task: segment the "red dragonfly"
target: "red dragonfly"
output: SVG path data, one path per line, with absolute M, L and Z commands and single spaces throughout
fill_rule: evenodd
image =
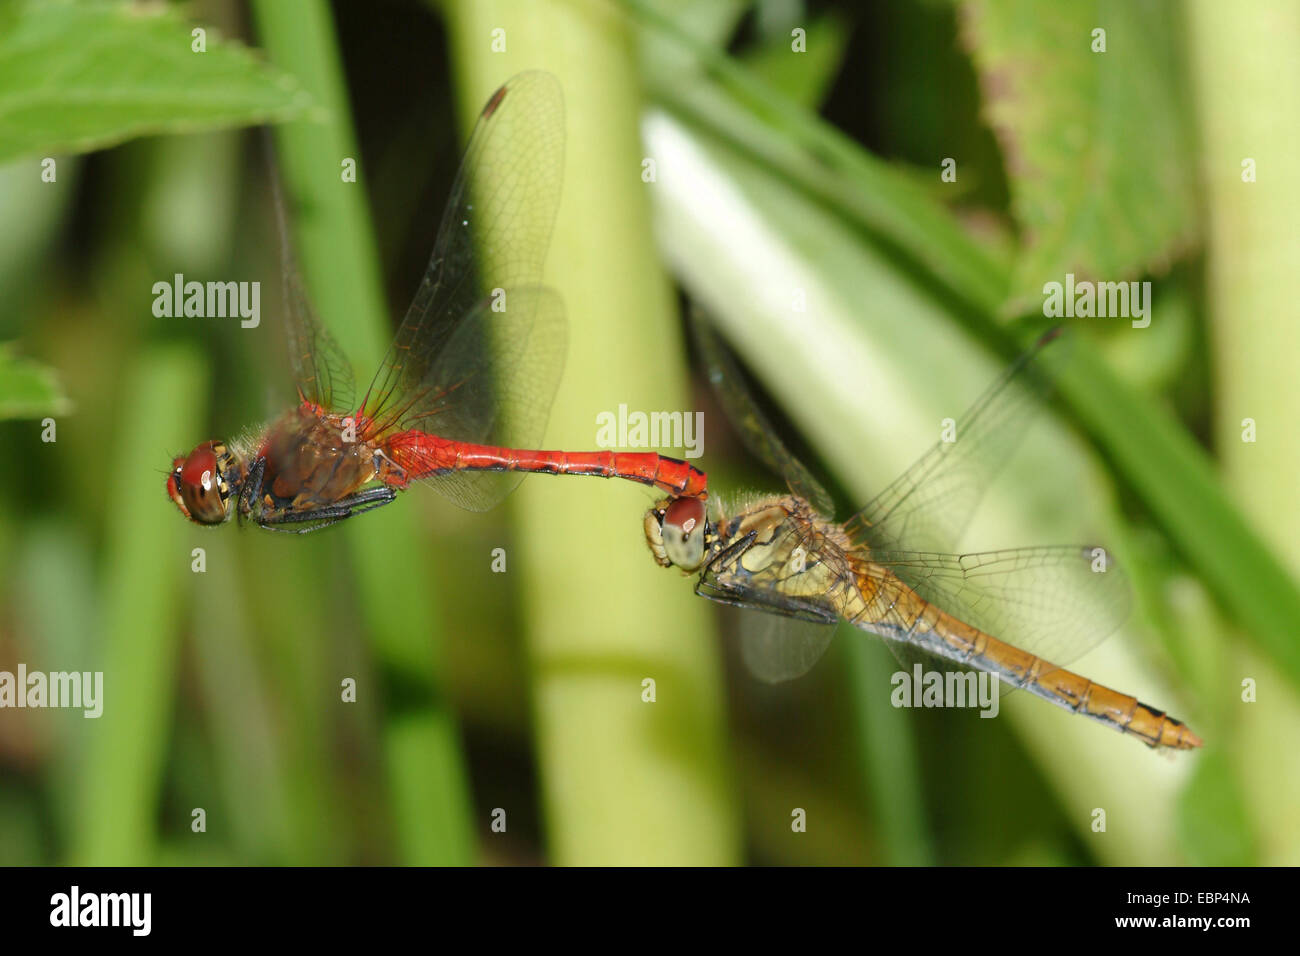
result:
M 677 495 L 705 496 L 706 476 L 684 462 L 651 453 L 531 451 L 541 440 L 564 362 L 566 335 L 562 300 L 540 280 L 559 202 L 564 160 L 564 106 L 558 80 L 545 72 L 519 73 L 493 93 L 481 113 L 448 200 L 429 265 L 385 359 L 359 404 L 355 404 L 351 367 L 310 306 L 285 245 L 284 263 L 290 352 L 300 404 L 273 422 L 234 442 L 212 440 L 173 460 L 166 491 L 187 519 L 214 526 L 235 516 L 271 530 L 306 534 L 389 503 L 415 480 L 430 484 L 461 507 L 483 511 L 499 502 L 526 472 L 626 478 Z M 489 472 L 517 473 L 505 481 Z

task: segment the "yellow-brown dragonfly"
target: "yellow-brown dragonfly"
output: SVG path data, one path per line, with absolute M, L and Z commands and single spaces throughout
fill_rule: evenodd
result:
M 792 494 L 762 498 L 730 514 L 709 515 L 706 500 L 687 496 L 667 497 L 646 513 L 644 527 L 649 546 L 658 564 L 700 574 L 695 592 L 717 602 L 751 608 L 818 625 L 849 624 L 884 638 L 896 655 L 939 661 L 944 669 L 994 674 L 1006 689 L 1018 688 L 1140 739 L 1153 748 L 1192 749 L 1203 743 L 1185 724 L 1154 708 L 1049 661 L 1070 662 L 1101 642 L 1125 620 L 1129 605 L 1128 584 L 1106 550 L 1092 547 L 1034 547 L 969 554 L 951 554 L 992 477 L 1014 449 L 1044 390 L 1033 357 L 1059 335 L 1051 331 L 999 378 L 956 424 L 956 441 L 940 441 L 870 503 L 842 524 L 831 520 L 832 499 L 785 447 L 743 387 L 735 363 L 700 319 L 695 321 L 697 343 L 724 408 L 751 450 L 785 478 Z M 764 630 L 743 649 L 746 661 L 759 676 L 771 680 L 791 679 L 812 667 L 830 642 L 832 627 Z

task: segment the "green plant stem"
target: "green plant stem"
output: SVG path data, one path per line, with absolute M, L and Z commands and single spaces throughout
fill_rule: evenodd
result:
M 738 824 L 727 786 L 718 667 L 706 604 L 692 595 L 690 582 L 656 568 L 642 540 L 641 515 L 649 501 L 642 490 L 613 481 L 533 478 L 513 497 L 521 538 L 510 566 L 521 570 L 524 621 L 528 621 L 539 759 L 550 857 L 557 864 L 724 864 L 736 861 Z M 564 296 L 569 318 L 569 358 L 548 433 L 549 446 L 582 448 L 594 445 L 596 413 L 626 403 L 633 409 L 689 408 L 670 285 L 659 267 L 652 239 L 637 124 L 641 106 L 625 21 L 609 4 L 592 0 L 559 3 L 494 0 L 453 4 L 448 9 L 455 66 L 467 122 L 497 85 L 522 68 L 545 68 L 559 76 L 566 99 L 568 145 L 563 200 L 548 262 L 550 279 Z M 492 30 L 503 29 L 509 53 L 491 53 Z M 655 681 L 656 702 L 643 701 L 645 680 Z
M 382 292 L 373 233 L 365 206 L 365 166 L 361 164 L 351 125 L 341 65 L 327 5 L 319 0 L 257 0 L 252 6 L 264 46 L 275 63 L 297 76 L 323 110 L 322 115 L 280 127 L 276 139 L 302 266 L 323 320 L 364 374 L 377 367 L 393 332 Z M 472 861 L 472 829 L 468 788 L 453 720 L 446 707 L 437 672 L 438 610 L 430 585 L 434 578 L 431 559 L 412 522 L 395 505 L 367 517 L 364 529 L 347 530 L 367 636 L 384 672 L 418 688 L 420 701 L 408 701 L 386 721 L 384 746 L 399 858 L 411 864 L 464 864 Z M 343 182 L 343 160 L 357 160 L 358 182 Z M 397 689 L 391 681 L 384 688 L 390 695 Z
M 158 801 L 175 684 L 175 663 L 181 632 L 178 621 L 180 575 L 188 572 L 189 555 L 181 547 L 183 524 L 159 505 L 160 483 L 129 482 L 114 490 L 114 507 L 108 511 L 101 611 L 103 716 L 82 721 L 79 745 L 87 756 L 78 789 L 80 804 L 69 863 L 85 866 L 136 866 L 156 863 Z M 152 348 L 127 372 L 120 431 L 112 446 L 125 462 L 151 461 L 188 423 L 203 419 L 194 396 L 207 394 L 205 369 L 191 350 Z
M 1300 473 L 1300 391 L 1296 377 L 1300 343 L 1294 285 L 1300 258 L 1295 226 L 1300 217 L 1300 183 L 1295 174 L 1295 158 L 1300 150 L 1296 119 L 1300 112 L 1300 62 L 1296 56 L 1300 9 L 1288 0 L 1269 0 L 1251 5 L 1249 14 L 1205 0 L 1187 3 L 1189 58 L 1197 90 L 1209 235 L 1207 261 L 1211 351 L 1216 415 L 1214 430 L 1224 483 L 1257 533 L 1277 550 L 1294 575 L 1300 575 L 1300 509 L 1296 505 L 1296 475 Z M 1300 669 L 1300 605 L 1291 600 L 1288 616 L 1267 630 L 1247 606 L 1231 604 L 1235 619 L 1249 635 L 1266 640 L 1267 660 L 1241 659 L 1237 669 L 1218 684 L 1235 718 L 1240 744 L 1229 752 L 1255 810 L 1259 832 L 1268 834 L 1264 863 L 1294 865 L 1300 858 L 1300 831 L 1294 826 L 1295 794 L 1300 791 L 1300 764 L 1295 747 L 1278 744 L 1300 736 L 1300 704 L 1295 693 Z M 1294 596 L 1294 586 L 1278 570 L 1242 560 L 1246 556 L 1227 550 L 1218 556 L 1222 575 L 1251 578 L 1281 598 Z M 1244 702 L 1242 681 L 1250 677 L 1260 689 L 1255 702 Z M 1255 182 L 1244 181 L 1246 159 L 1255 163 Z M 1292 682 L 1289 689 L 1272 679 L 1275 667 Z

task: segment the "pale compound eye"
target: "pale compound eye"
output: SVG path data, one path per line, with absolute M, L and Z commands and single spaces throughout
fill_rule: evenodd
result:
M 662 526 L 664 551 L 672 564 L 687 571 L 694 571 L 703 564 L 708 510 L 703 500 L 693 497 L 683 497 L 674 500 L 665 510 Z

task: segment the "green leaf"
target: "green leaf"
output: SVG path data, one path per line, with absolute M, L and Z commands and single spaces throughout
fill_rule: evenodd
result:
M 815 108 L 821 104 L 842 65 L 851 27 L 838 16 L 826 15 L 799 25 L 806 31 L 806 52 L 796 53 L 792 50 L 792 38 L 788 33 L 778 34 L 744 57 L 745 64 L 774 87 L 796 102 Z
M 0 419 L 31 418 L 67 413 L 71 406 L 53 370 L 16 355 L 11 345 L 0 345 Z
M 206 28 L 205 52 L 192 52 L 194 26 L 166 8 L 119 4 L 78 5 L 64 2 L 24 2 L 9 10 L 0 27 L 0 161 L 21 156 L 82 152 L 114 145 L 136 136 L 229 128 L 288 118 L 303 113 L 313 101 L 292 76 L 269 66 L 248 49 Z
M 683 82 L 688 73 L 679 67 L 674 72 L 660 71 L 661 59 L 648 62 L 647 87 L 657 103 L 700 130 L 767 167 L 845 221 L 884 238 L 892 250 L 904 256 L 971 307 L 991 314 L 1005 299 L 1008 266 L 999 251 L 976 244 L 941 204 L 909 175 L 868 152 L 848 136 L 727 57 L 722 51 L 684 30 L 642 0 L 622 1 L 652 42 L 672 43 L 698 61 L 705 82 Z
M 1174 51 L 1177 33 L 1168 26 L 1176 17 L 1171 4 L 1105 0 L 1048 5 L 1025 0 L 983 0 L 962 5 L 965 39 L 980 75 L 986 117 L 1002 145 L 1013 197 L 1013 212 L 1022 229 L 1024 245 L 1004 311 L 1015 315 L 1041 301 L 1041 285 L 1072 271 L 1080 279 L 1117 281 L 1162 268 L 1194 239 L 1193 177 L 1187 105 L 1177 92 L 1184 87 Z M 1097 29 L 1104 30 L 1105 52 L 1093 52 Z

